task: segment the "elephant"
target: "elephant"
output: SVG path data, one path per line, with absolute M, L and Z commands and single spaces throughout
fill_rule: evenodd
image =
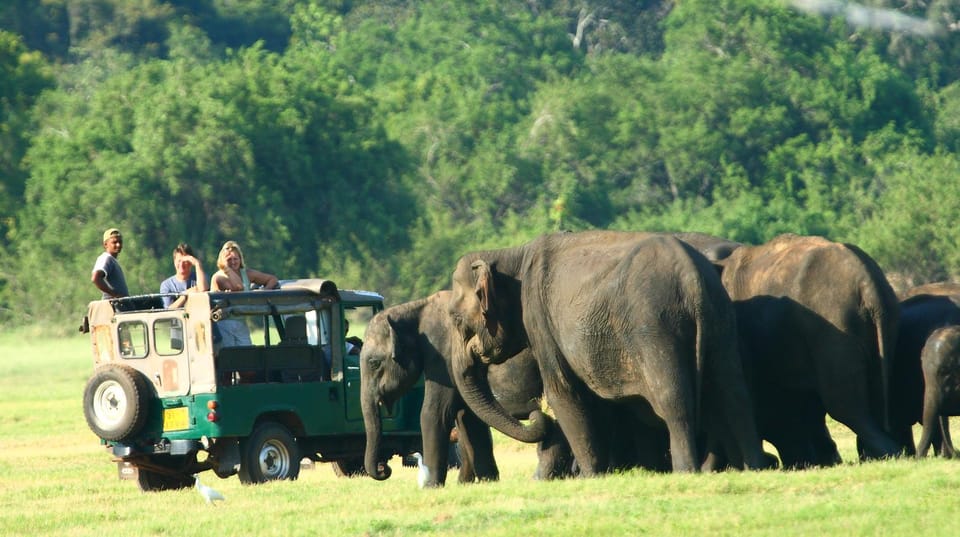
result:
M 677 238 L 664 234 L 603 231 L 548 233 L 518 247 L 468 253 L 459 259 L 453 275 L 449 312 L 458 333 L 451 372 L 464 400 L 482 420 L 509 436 L 528 443 L 540 439 L 536 420 L 524 426 L 493 402 L 482 365 L 507 362 L 524 351 L 530 351 L 539 366 L 546 398 L 573 452 L 582 476 L 591 476 L 611 470 L 610 426 L 593 401 L 602 401 L 624 420 L 666 431 L 672 471 L 697 472 L 704 455 L 697 447 L 698 434 L 705 434 L 708 446 L 723 445 L 737 467 L 764 468 L 770 465 L 761 448 L 737 348 L 735 313 L 716 271 L 704 256 Z
M 672 235 L 696 249 L 706 257 L 710 262 L 715 264 L 730 256 L 734 250 L 745 245 L 743 243 L 724 238 L 697 232 L 674 232 Z
M 953 458 L 955 454 L 949 431 L 949 416 L 960 415 L 960 325 L 953 325 L 936 329 L 927 340 L 922 350 L 921 361 L 924 384 L 921 437 L 917 449 L 917 456 L 925 457 L 935 437 L 941 442 L 940 453 L 946 458 Z
M 901 451 L 888 433 L 889 388 L 900 308 L 893 290 L 877 263 L 855 245 L 837 243 L 821 237 L 783 234 L 761 245 L 739 247 L 719 263 L 724 287 L 735 304 L 744 362 L 756 405 L 756 417 L 761 436 L 777 448 L 784 467 L 828 466 L 842 462 L 826 426 L 826 413 L 856 432 L 862 459 L 896 456 Z
M 960 294 L 927 294 L 941 291 L 949 293 L 949 290 L 939 289 L 923 286 L 924 292 L 909 291 L 900 303 L 900 321 L 891 386 L 891 431 L 895 440 L 908 455 L 916 455 L 917 451 L 914 443 L 912 429 L 914 424 L 922 423 L 925 382 L 921 362 L 921 356 L 929 337 L 935 330 L 946 326 L 960 324 Z M 931 439 L 936 454 L 943 453 L 944 438 L 936 428 L 932 433 Z
M 917 295 L 960 295 L 960 283 L 948 281 L 940 281 L 919 285 L 908 289 L 899 295 L 900 300 L 903 301 Z
M 499 472 L 493 453 L 492 437 L 488 426 L 467 410 L 450 378 L 449 363 L 452 330 L 446 308 L 450 291 L 439 291 L 426 298 L 390 307 L 374 316 L 367 327 L 360 356 L 361 386 L 361 404 L 367 435 L 365 462 L 366 472 L 376 479 L 385 479 L 390 473 L 377 459 L 381 438 L 379 403 L 389 406 L 412 388 L 422 374 L 424 379 L 424 399 L 420 415 L 424 463 L 432 470 L 426 486 L 435 487 L 444 485 L 448 464 L 448 438 L 452 427 L 456 426 L 461 462 L 459 482 L 498 480 Z M 513 416 L 526 418 L 531 412 L 539 412 L 542 384 L 536 364 L 528 355 L 522 355 L 506 364 L 489 366 L 490 385 L 499 403 Z M 564 477 L 572 473 L 573 463 L 569 447 L 559 430 L 554 425 L 538 447 L 539 464 L 535 476 L 541 479 Z

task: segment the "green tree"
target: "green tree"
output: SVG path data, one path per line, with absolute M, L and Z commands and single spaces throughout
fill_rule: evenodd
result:
M 952 223 L 960 220 L 960 184 L 955 180 L 960 172 L 960 159 L 952 152 L 939 152 L 928 156 L 908 146 L 878 158 L 875 181 L 882 189 L 875 210 L 851 238 L 880 260 L 884 269 L 894 276 L 896 282 L 909 285 L 960 278 L 960 251 L 955 247 L 960 241 L 960 233 Z
M 0 30 L 0 245 L 5 245 L 10 238 L 8 234 L 14 227 L 13 217 L 15 209 L 22 204 L 24 184 L 26 174 L 20 163 L 28 144 L 28 133 L 32 128 L 30 121 L 30 110 L 40 93 L 53 86 L 51 69 L 39 53 L 29 51 L 17 36 Z
M 30 132 L 34 129 L 31 110 L 36 100 L 42 92 L 52 87 L 54 83 L 50 67 L 38 52 L 28 50 L 17 36 L 0 30 L 0 322 L 8 321 L 10 312 L 15 311 L 8 289 L 11 280 L 19 269 L 19 263 L 12 254 L 14 243 L 29 236 L 29 232 L 17 234 L 21 230 L 16 217 L 24 202 L 24 194 L 27 171 L 22 160 L 28 148 Z
M 20 256 L 31 259 L 15 288 L 21 297 L 29 292 L 36 304 L 57 304 L 45 314 L 60 320 L 76 313 L 94 294 L 85 281 L 98 251 L 101 228 L 117 226 L 127 235 L 122 259 L 132 293 L 153 293 L 169 269 L 169 251 L 181 240 L 192 242 L 210 266 L 221 243 L 228 238 L 240 241 L 252 266 L 289 278 L 330 273 L 321 254 L 329 251 L 348 259 L 355 252 L 354 241 L 371 250 L 398 237 L 388 224 L 390 217 L 402 221 L 409 205 L 400 193 L 391 192 L 395 163 L 403 160 L 369 114 L 369 102 L 341 83 L 331 63 L 295 50 L 286 58 L 255 47 L 234 53 L 224 62 L 199 62 L 188 58 L 170 61 L 154 60 L 127 72 L 112 74 L 86 92 L 54 94 L 42 104 L 49 127 L 40 131 L 28 156 L 32 164 L 24 220 L 34 239 L 20 244 Z M 81 285 L 46 287 L 41 282 L 79 281 Z M 51 273 L 47 260 L 56 258 L 65 273 Z

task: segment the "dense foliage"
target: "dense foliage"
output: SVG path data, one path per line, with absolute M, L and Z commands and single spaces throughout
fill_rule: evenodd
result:
M 323 276 L 349 287 L 377 289 L 393 304 L 446 287 L 455 258 L 472 249 L 513 245 L 550 230 L 599 228 L 702 231 L 756 244 L 783 232 L 823 235 L 863 246 L 900 285 L 960 276 L 959 232 L 951 223 L 960 213 L 960 31 L 960 3 L 866 1 L 894 21 L 922 22 L 934 32 L 909 31 L 911 26 L 865 28 L 835 9 L 820 15 L 798 8 L 822 3 L 781 0 L 542 0 L 511 2 L 276 0 L 44 0 L 15 0 L 0 7 L 0 317 L 6 323 L 74 320 L 98 294 L 88 280 L 104 228 L 117 226 L 126 234 L 121 260 L 133 293 L 150 293 L 172 270 L 170 252 L 180 240 L 194 244 L 211 274 L 220 243 L 239 240 L 251 266 L 287 277 Z

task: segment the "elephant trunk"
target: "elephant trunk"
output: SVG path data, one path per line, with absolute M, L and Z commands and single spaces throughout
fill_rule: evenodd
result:
M 533 411 L 529 417 L 530 423 L 525 426 L 510 414 L 493 396 L 488 384 L 485 371 L 477 371 L 478 367 L 469 359 L 469 353 L 465 351 L 467 364 L 455 364 L 453 368 L 455 382 L 463 400 L 480 419 L 504 434 L 521 442 L 532 443 L 539 442 L 545 438 L 551 425 L 551 420 L 539 410 Z
M 390 475 L 389 469 L 385 464 L 381 465 L 378 457 L 382 432 L 379 410 L 378 401 L 373 392 L 369 390 L 364 390 L 361 400 L 361 404 L 366 433 L 366 441 L 364 461 L 364 466 L 367 474 L 377 480 L 386 480 Z

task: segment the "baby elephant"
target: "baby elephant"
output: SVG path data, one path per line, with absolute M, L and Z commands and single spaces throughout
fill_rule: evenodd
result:
M 922 423 L 923 429 L 917 451 L 919 457 L 925 457 L 939 426 L 939 431 L 942 435 L 942 444 L 941 453 L 946 458 L 952 458 L 955 452 L 950 438 L 948 420 L 950 416 L 960 415 L 960 324 L 937 329 L 927 339 L 921 354 L 921 359 L 924 382 L 924 393 Z

